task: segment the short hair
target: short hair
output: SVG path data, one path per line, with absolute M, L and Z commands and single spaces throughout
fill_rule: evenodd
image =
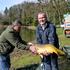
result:
M 12 21 L 12 25 L 20 25 L 18 24 L 22 25 L 22 22 L 20 20 L 16 19 L 13 23 Z
M 48 16 L 46 12 L 39 12 L 37 16 L 37 18 L 39 14 L 43 14 L 47 19 L 47 15 Z

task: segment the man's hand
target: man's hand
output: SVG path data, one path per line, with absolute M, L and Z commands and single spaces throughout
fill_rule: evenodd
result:
M 29 45 L 27 46 L 32 46 L 34 44 L 30 42 L 26 43 Z
M 33 43 L 29 42 L 28 43 L 29 49 L 32 53 L 36 53 L 36 49 Z
M 31 52 L 36 54 L 36 49 L 34 45 L 33 45 L 29 47 L 29 49 Z

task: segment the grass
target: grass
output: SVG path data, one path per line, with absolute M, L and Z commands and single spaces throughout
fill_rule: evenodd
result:
M 60 44 L 62 47 L 66 45 L 70 45 L 70 38 L 66 38 L 64 34 L 64 30 L 61 28 L 57 28 L 57 32 Z
M 32 54 L 30 51 L 22 51 L 17 53 L 16 52 L 13 53 L 11 56 L 13 56 L 11 59 L 11 63 L 12 64 L 11 67 L 14 67 L 14 68 L 20 68 L 20 67 L 24 67 L 28 65 L 31 65 L 31 64 L 37 64 L 40 63 L 40 57 L 37 55 Z M 16 53 L 15 55 L 14 53 Z M 20 51 L 20 50 L 19 50 Z M 22 53 L 22 54 L 21 54 Z M 14 56 L 13 56 L 14 55 Z
M 29 52 L 20 52 L 20 53 L 16 54 L 16 56 L 13 57 L 12 58 L 11 60 L 13 61 L 11 62 L 13 67 L 15 67 L 15 68 L 20 68 L 20 67 L 23 67 L 27 65 L 34 64 L 34 63 L 36 64 L 36 63 L 40 63 L 40 57 L 36 55 L 33 55 L 32 53 Z M 60 45 L 63 47 L 64 45 L 70 45 L 70 38 L 66 38 L 65 35 L 64 36 L 63 29 L 62 28 L 57 28 L 57 33 L 59 38 Z M 22 55 L 19 54 L 24 53 Z M 16 57 L 17 56 L 17 57 Z

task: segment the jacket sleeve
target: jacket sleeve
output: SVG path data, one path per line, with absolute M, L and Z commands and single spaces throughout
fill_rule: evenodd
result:
M 17 47 L 23 49 L 24 49 L 24 46 L 26 50 L 27 48 L 28 50 L 29 46 L 27 46 L 27 42 L 23 40 L 22 39 L 20 35 L 18 35 Z
M 54 26 L 52 25 L 50 25 L 50 28 L 48 38 L 50 44 L 54 44 L 55 40 L 55 35 L 56 31 Z
M 56 32 L 56 27 L 53 25 L 51 25 L 50 28 L 50 30 L 48 38 L 50 44 L 52 44 L 58 48 L 59 48 L 59 43 L 58 38 Z
M 25 41 L 21 39 L 20 35 L 17 35 L 12 32 L 7 32 L 5 36 L 6 40 L 12 44 L 12 45 L 21 49 L 25 49 L 27 44 L 27 42 L 25 42 Z
M 37 27 L 36 32 L 36 39 L 37 43 L 41 44 L 42 43 L 41 36 Z

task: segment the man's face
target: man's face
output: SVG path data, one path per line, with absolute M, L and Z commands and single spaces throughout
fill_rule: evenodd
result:
M 13 28 L 16 32 L 20 32 L 21 26 L 19 23 L 17 26 L 16 24 Z
M 38 20 L 39 24 L 44 25 L 46 21 L 46 15 L 43 13 L 39 14 L 38 15 Z

